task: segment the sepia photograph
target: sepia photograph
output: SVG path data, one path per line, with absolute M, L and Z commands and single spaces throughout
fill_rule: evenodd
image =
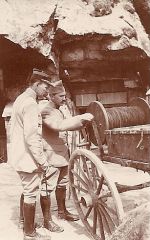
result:
M 0 0 L 0 240 L 146 240 L 150 240 L 150 0 Z

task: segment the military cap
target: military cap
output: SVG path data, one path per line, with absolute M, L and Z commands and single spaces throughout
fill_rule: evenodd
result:
M 52 85 L 50 81 L 50 77 L 47 73 L 42 70 L 35 68 L 33 68 L 31 76 L 30 80 L 31 79 L 37 77 L 35 78 L 46 83 L 50 85 Z
M 60 81 L 53 82 L 51 86 L 50 91 L 51 94 L 55 94 L 63 92 L 66 92 L 62 82 L 62 80 L 58 80 Z

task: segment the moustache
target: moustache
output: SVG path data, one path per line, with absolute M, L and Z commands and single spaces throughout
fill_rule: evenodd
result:
M 66 100 L 62 100 L 62 103 L 66 103 Z
M 46 98 L 45 99 L 49 101 L 50 100 L 51 100 L 50 96 L 48 95 L 44 97 Z

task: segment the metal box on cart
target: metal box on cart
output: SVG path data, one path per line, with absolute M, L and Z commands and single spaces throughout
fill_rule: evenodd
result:
M 106 136 L 106 140 L 108 148 L 108 152 L 109 156 L 116 157 L 123 159 L 128 159 L 134 161 L 138 161 L 148 163 L 150 163 L 150 123 L 146 125 L 131 126 L 129 127 L 115 128 L 111 130 L 106 130 L 105 132 Z

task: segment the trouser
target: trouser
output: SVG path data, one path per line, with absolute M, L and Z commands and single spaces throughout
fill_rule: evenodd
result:
M 62 166 L 64 167 L 59 167 L 55 168 L 55 167 L 50 168 L 51 171 L 48 171 L 46 174 L 46 182 L 44 179 L 42 180 L 41 191 L 41 195 L 44 196 L 50 195 L 50 194 L 56 187 L 59 188 L 66 188 L 66 187 L 68 183 L 68 166 Z
M 31 204 L 36 202 L 36 197 L 38 193 L 40 184 L 41 183 L 42 173 L 34 173 L 18 172 L 20 178 L 22 183 L 23 189 L 24 203 L 26 203 Z

